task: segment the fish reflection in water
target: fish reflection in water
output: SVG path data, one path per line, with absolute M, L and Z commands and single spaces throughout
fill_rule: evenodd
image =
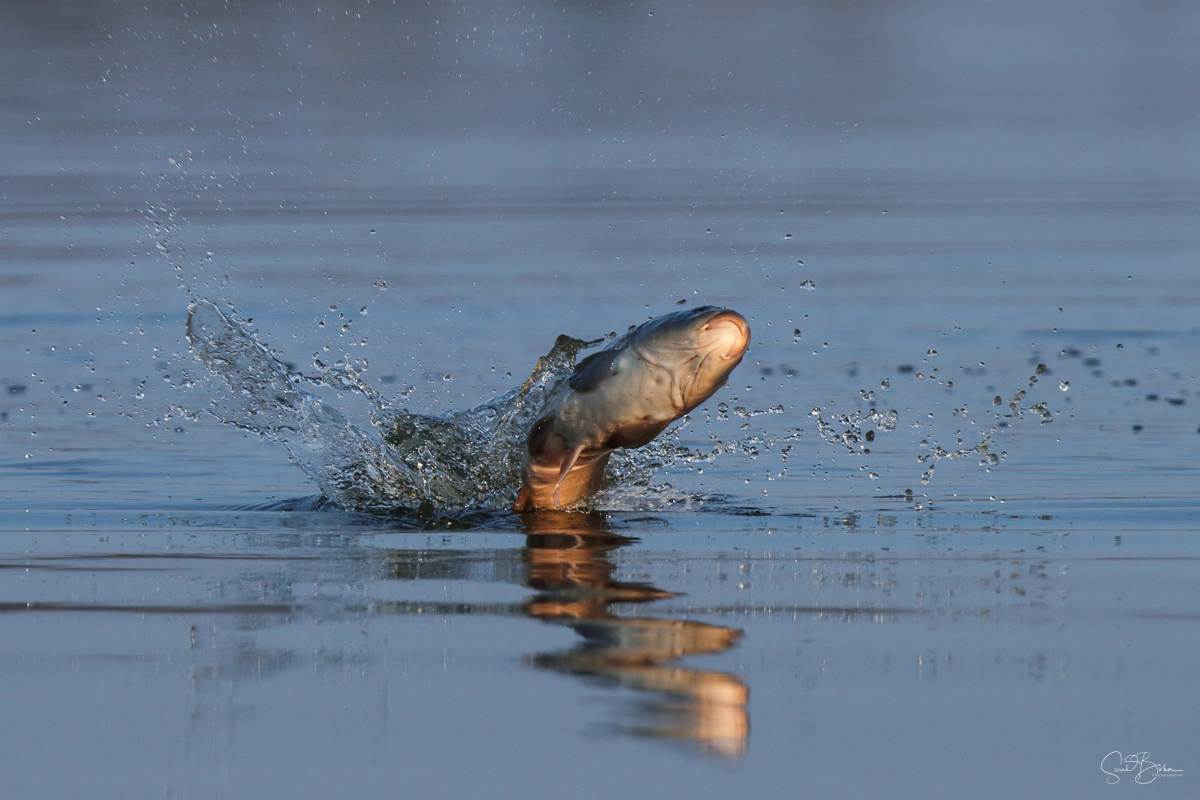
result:
M 666 695 L 641 704 L 637 722 L 617 725 L 617 730 L 648 737 L 692 740 L 709 752 L 727 757 L 745 754 L 749 732 L 748 689 L 739 678 L 728 673 L 677 666 L 676 661 L 684 656 L 720 653 L 735 645 L 742 636 L 741 630 L 691 621 L 614 615 L 610 607 L 619 603 L 648 603 L 676 595 L 646 583 L 615 580 L 612 552 L 634 541 L 608 532 L 601 516 L 545 512 L 528 516 L 529 531 L 522 558 L 528 566 L 528 586 L 539 592 L 525 606 L 529 616 L 568 625 L 584 640 L 568 651 L 534 655 L 530 661 L 539 668 L 592 678 L 611 685 Z
M 603 515 L 543 510 L 522 515 L 526 544 L 511 560 L 505 551 L 495 551 L 493 579 L 521 584 L 538 592 L 518 604 L 492 604 L 407 602 L 375 604 L 375 613 L 493 614 L 527 616 L 572 628 L 583 640 L 569 650 L 528 655 L 525 660 L 536 668 L 583 677 L 602 685 L 644 692 L 651 698 L 637 703 L 632 719 L 610 726 L 617 732 L 654 738 L 692 741 L 710 754 L 734 757 L 745 754 L 749 735 L 748 688 L 735 674 L 679 666 L 677 660 L 686 656 L 723 653 L 742 638 L 741 630 L 687 620 L 617 615 L 610 609 L 616 604 L 645 604 L 679 595 L 649 584 L 615 579 L 614 551 L 638 541 L 610 532 Z M 391 578 L 404 580 L 480 579 L 478 559 L 430 559 L 428 551 L 392 551 L 384 561 Z

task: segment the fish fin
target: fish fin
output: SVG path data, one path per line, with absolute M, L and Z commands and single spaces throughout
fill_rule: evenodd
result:
M 570 388 L 578 392 L 586 392 L 594 390 L 614 375 L 613 364 L 624 348 L 614 348 L 591 354 L 578 363 L 574 371 L 568 379 L 568 384 Z
M 512 510 L 518 512 L 531 510 L 532 498 L 532 494 L 527 485 L 522 485 L 513 506 Z
M 562 507 L 561 491 L 565 480 L 585 446 L 581 444 L 570 449 L 565 455 L 560 471 L 559 476 L 551 495 L 551 504 L 555 507 Z

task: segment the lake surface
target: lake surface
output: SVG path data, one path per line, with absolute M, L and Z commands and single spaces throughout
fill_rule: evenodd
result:
M 581 3 L 347 3 L 326 6 L 53 2 L 0 7 L 0 591 L 0 795 L 14 798 L 659 797 L 1195 796 L 1200 766 L 1200 704 L 1194 691 L 1200 626 L 1200 7 L 1179 3 Z M 519 384 L 561 333 L 592 340 L 685 305 L 724 304 L 749 318 L 754 342 L 728 384 L 667 440 L 699 457 L 669 459 L 648 487 L 616 486 L 591 514 L 515 514 L 468 508 L 373 516 L 327 505 L 282 445 L 209 415 L 222 387 L 187 348 L 186 309 L 197 298 L 228 308 L 296 371 L 348 364 L 375 390 L 417 414 L 471 408 Z M 362 395 L 323 388 L 323 397 L 367 429 L 370 409 Z

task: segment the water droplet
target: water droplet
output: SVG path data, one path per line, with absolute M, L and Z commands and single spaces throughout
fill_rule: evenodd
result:
M 1069 381 L 1061 381 L 1059 385 L 1059 389 L 1064 392 L 1069 390 L 1070 386 Z
M 810 280 L 805 280 L 800 283 L 800 288 L 810 292 L 816 290 L 816 285 L 814 281 Z

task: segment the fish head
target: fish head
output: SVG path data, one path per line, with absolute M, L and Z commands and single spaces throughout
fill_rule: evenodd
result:
M 656 318 L 631 331 L 625 339 L 625 346 L 630 355 L 652 368 L 667 373 L 673 386 L 671 393 L 676 417 L 688 413 L 706 400 L 727 381 L 729 375 L 742 359 L 750 344 L 750 330 L 746 319 L 736 311 L 714 306 L 704 306 Z

